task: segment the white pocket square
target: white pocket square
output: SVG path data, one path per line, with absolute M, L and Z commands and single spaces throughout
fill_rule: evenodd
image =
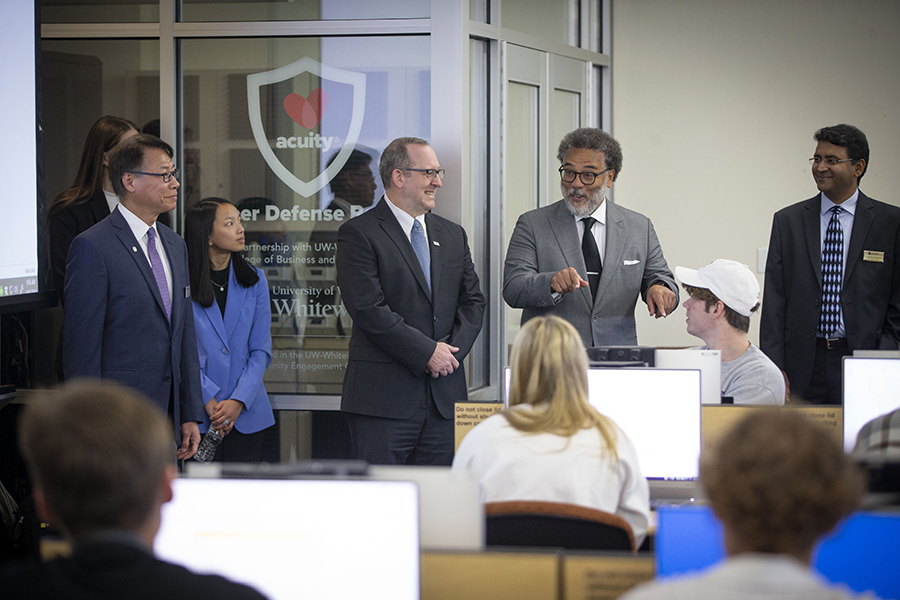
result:
M 640 263 L 640 260 L 624 260 L 623 263 L 624 266 L 629 266 L 634 265 Z

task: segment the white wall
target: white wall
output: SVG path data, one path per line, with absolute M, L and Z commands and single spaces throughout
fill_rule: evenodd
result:
M 756 269 L 757 248 L 767 246 L 774 211 L 816 194 L 807 159 L 814 152 L 813 132 L 820 127 L 845 122 L 861 128 L 868 136 L 872 160 L 860 188 L 873 198 L 900 205 L 897 174 L 900 170 L 900 7 L 896 0 L 758 0 L 751 2 L 724 0 L 613 0 L 613 135 L 621 142 L 625 158 L 622 173 L 614 187 L 615 201 L 652 218 L 671 269 L 677 265 L 698 268 L 718 257 L 736 259 Z M 660 322 L 646 317 L 646 306 L 638 304 L 638 338 L 644 345 L 694 345 L 700 342 L 684 332 L 684 311 L 681 307 L 669 318 Z M 752 319 L 751 340 L 758 342 L 759 316 Z

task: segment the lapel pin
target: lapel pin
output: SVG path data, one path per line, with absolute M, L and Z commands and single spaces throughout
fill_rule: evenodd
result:
M 438 246 L 440 246 L 439 242 L 435 240 L 432 240 L 433 245 Z
M 137 252 L 137 248 L 133 246 L 132 248 L 133 252 Z

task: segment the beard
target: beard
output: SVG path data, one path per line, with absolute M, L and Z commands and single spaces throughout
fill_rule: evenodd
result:
M 599 188 L 588 194 L 581 190 L 572 189 L 567 193 L 564 185 L 561 184 L 561 188 L 566 204 L 567 208 L 571 214 L 577 218 L 581 218 L 589 216 L 604 202 L 609 186 L 604 186 Z M 587 197 L 587 202 L 576 203 L 571 199 L 574 197 Z

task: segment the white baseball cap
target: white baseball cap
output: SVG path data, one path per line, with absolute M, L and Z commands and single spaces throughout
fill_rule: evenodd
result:
M 747 317 L 752 315 L 751 309 L 759 303 L 760 297 L 760 287 L 757 279 L 748 266 L 733 260 L 723 259 L 718 259 L 698 270 L 676 266 L 675 273 L 679 280 L 686 285 L 709 290 L 728 307 L 740 314 Z

